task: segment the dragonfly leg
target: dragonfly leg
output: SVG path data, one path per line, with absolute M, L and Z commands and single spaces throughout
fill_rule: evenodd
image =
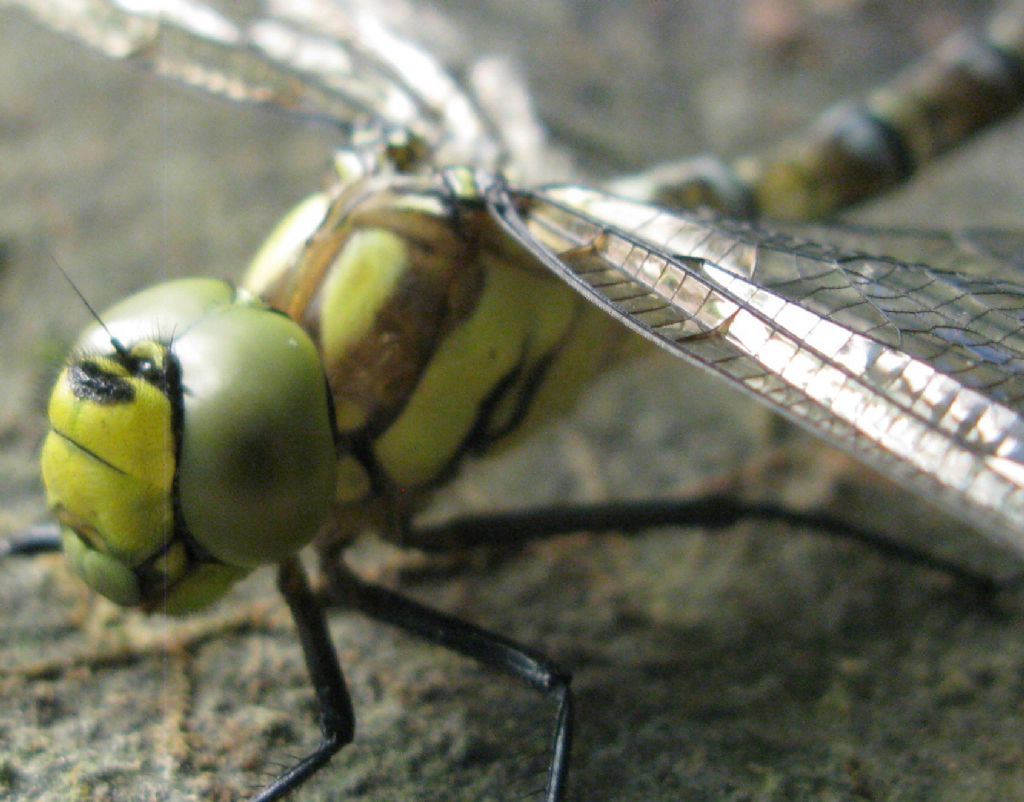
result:
M 530 687 L 552 698 L 557 707 L 544 800 L 548 802 L 563 802 L 568 774 L 573 725 L 573 698 L 570 686 L 571 675 L 545 656 L 502 636 L 421 604 L 395 591 L 364 581 L 353 574 L 340 562 L 329 567 L 330 586 L 327 592 L 331 603 L 357 610 L 374 619 L 391 625 L 518 679 Z
M 268 802 L 279 799 L 300 785 L 328 762 L 334 754 L 354 738 L 354 714 L 342 671 L 330 637 L 323 608 L 310 588 L 305 572 L 297 558 L 293 557 L 279 565 L 278 586 L 290 609 L 297 628 L 307 668 L 316 694 L 322 738 L 316 748 L 280 776 L 253 798 L 250 802 Z
M 508 546 L 537 539 L 575 532 L 616 532 L 628 535 L 659 527 L 705 527 L 715 530 L 726 528 L 744 520 L 784 523 L 826 536 L 863 544 L 888 557 L 943 572 L 982 595 L 989 595 L 1021 581 L 1020 575 L 999 580 L 913 546 L 899 542 L 882 533 L 870 531 L 825 513 L 794 510 L 768 503 L 748 502 L 729 495 L 712 494 L 689 499 L 598 503 L 584 506 L 545 507 L 501 514 L 473 515 L 456 518 L 435 526 L 416 527 L 408 534 L 408 543 L 427 552 L 442 552 L 479 546 Z
M 32 556 L 40 554 L 54 553 L 62 551 L 62 543 L 60 533 L 56 524 L 41 524 L 0 541 L 0 559 L 16 556 Z

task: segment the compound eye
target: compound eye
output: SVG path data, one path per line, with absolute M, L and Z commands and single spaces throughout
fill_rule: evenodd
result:
M 219 561 L 244 569 L 282 560 L 310 542 L 328 516 L 334 498 L 336 475 L 334 428 L 323 369 L 315 345 L 293 320 L 263 307 L 234 305 L 195 324 L 174 343 L 174 354 L 181 371 L 183 391 L 183 425 L 177 481 L 182 519 L 199 545 Z

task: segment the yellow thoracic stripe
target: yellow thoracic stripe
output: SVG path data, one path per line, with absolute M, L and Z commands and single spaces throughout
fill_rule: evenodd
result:
M 551 279 L 525 274 L 514 267 L 492 264 L 485 269 L 484 286 L 473 315 L 440 343 L 401 416 L 376 441 L 373 449 L 383 470 L 400 486 L 418 486 L 431 481 L 454 460 L 477 421 L 480 408 L 499 383 L 516 371 L 522 371 L 560 342 L 570 322 L 576 300 L 568 288 L 557 286 Z
M 341 363 L 353 346 L 366 336 L 378 314 L 394 293 L 399 282 L 409 266 L 405 244 L 393 233 L 383 229 L 364 229 L 354 233 L 335 260 L 324 279 L 321 290 L 320 329 L 320 348 L 326 364 Z M 366 423 L 366 411 L 354 403 L 338 398 L 335 402 L 338 429 L 346 432 Z
M 299 232 L 275 231 L 269 241 L 294 247 L 263 248 L 245 284 L 250 287 L 254 271 L 265 287 L 267 300 L 302 323 L 318 345 L 333 397 L 339 436 L 347 443 L 364 443 L 357 459 L 342 449 L 336 502 L 352 503 L 389 487 L 414 490 L 439 483 L 469 450 L 486 452 L 570 406 L 589 380 L 607 363 L 627 333 L 497 233 L 490 218 L 470 201 L 459 207 L 457 218 L 432 177 L 419 183 L 402 178 L 392 188 L 375 179 L 344 186 L 327 210 L 317 207 L 318 226 L 307 228 L 314 216 L 293 212 L 281 226 L 297 225 Z

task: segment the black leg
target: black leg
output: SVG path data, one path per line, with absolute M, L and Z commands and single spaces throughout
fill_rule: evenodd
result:
M 328 762 L 337 751 L 352 741 L 354 733 L 354 715 L 342 672 L 329 635 L 324 612 L 319 601 L 310 589 L 304 570 L 295 557 L 279 565 L 278 586 L 290 609 L 296 625 L 306 664 L 316 694 L 322 739 L 315 749 L 252 798 L 251 802 L 270 802 L 281 798 L 300 785 Z M 22 556 L 61 551 L 61 542 L 57 526 L 52 525 L 36 527 L 0 542 L 0 559 L 11 556 Z
M 570 685 L 571 675 L 546 657 L 503 637 L 428 607 L 389 589 L 365 582 L 347 570 L 341 562 L 326 565 L 330 578 L 330 602 L 360 611 L 374 619 L 387 623 L 470 658 L 483 665 L 506 673 L 554 699 L 557 709 L 544 802 L 561 802 L 564 798 L 569 765 L 573 722 L 573 700 Z
M 13 556 L 30 556 L 49 553 L 60 552 L 62 548 L 60 533 L 56 524 L 42 524 L 16 534 L 0 541 L 0 560 Z
M 254 797 L 250 802 L 268 802 L 279 799 L 300 785 L 328 762 L 337 751 L 352 741 L 354 733 L 354 717 L 351 702 L 337 656 L 330 638 L 323 608 L 310 589 L 305 572 L 297 558 L 291 558 L 279 566 L 278 586 L 289 606 L 297 628 L 307 667 L 316 694 L 322 738 L 316 748 Z
M 749 503 L 727 495 L 709 495 L 686 500 L 615 502 L 573 507 L 540 508 L 511 513 L 460 517 L 436 526 L 413 527 L 404 540 L 408 545 L 430 552 L 444 552 L 478 546 L 506 546 L 565 533 L 614 531 L 630 534 L 653 528 L 672 526 L 697 526 L 721 529 L 746 519 L 786 523 L 831 537 L 861 543 L 887 556 L 943 572 L 983 594 L 990 594 L 1015 581 L 1002 582 L 932 554 L 895 541 L 880 533 L 872 532 L 823 513 L 797 511 L 767 503 Z

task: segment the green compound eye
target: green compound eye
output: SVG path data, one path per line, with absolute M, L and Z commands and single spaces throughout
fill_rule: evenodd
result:
M 304 332 L 290 319 L 259 306 L 232 305 L 205 317 L 175 342 L 174 353 L 181 365 L 184 407 L 178 486 L 184 522 L 199 544 L 222 562 L 244 568 L 278 561 L 307 544 L 327 517 L 333 498 L 335 479 L 335 454 L 325 379 L 316 349 Z
M 42 465 L 49 501 L 62 523 L 64 547 L 72 567 L 91 587 L 117 603 L 184 613 L 211 603 L 255 566 L 282 560 L 308 544 L 326 519 L 334 497 L 336 465 L 333 424 L 323 372 L 314 344 L 293 320 L 237 295 L 225 282 L 192 279 L 160 285 L 133 296 L 102 315 L 106 329 L 94 326 L 81 337 L 76 355 L 60 376 L 50 402 L 51 431 L 43 448 Z

